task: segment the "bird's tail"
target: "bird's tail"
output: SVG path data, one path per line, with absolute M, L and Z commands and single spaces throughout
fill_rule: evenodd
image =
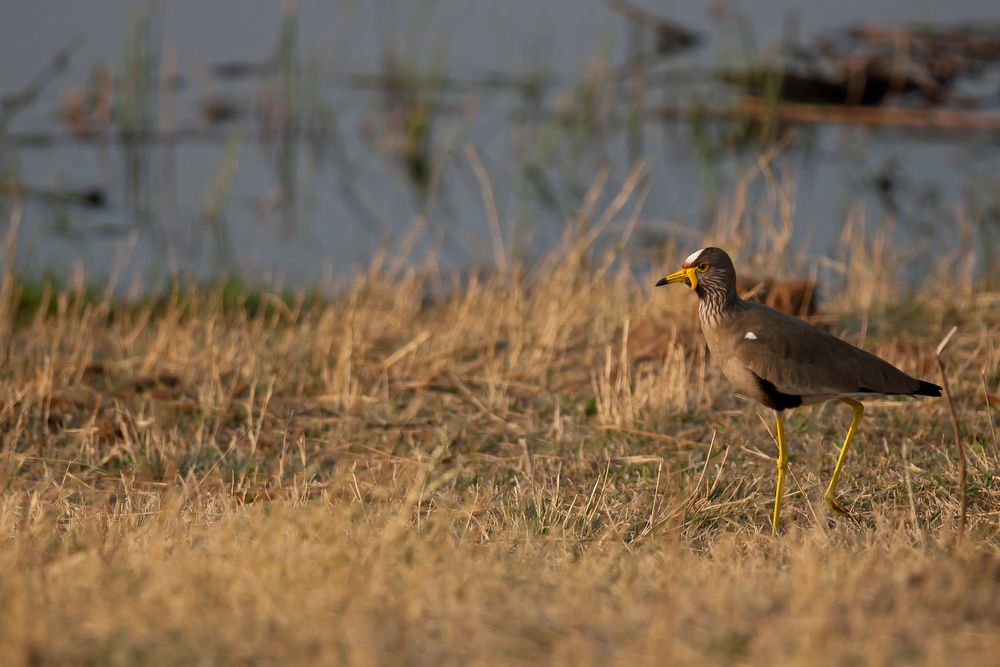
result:
M 912 393 L 915 395 L 937 397 L 941 397 L 941 387 L 935 384 L 921 380 L 920 379 L 918 389 Z

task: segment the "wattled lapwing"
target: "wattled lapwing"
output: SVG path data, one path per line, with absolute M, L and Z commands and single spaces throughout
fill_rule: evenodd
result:
M 885 395 L 941 396 L 941 388 L 937 385 L 911 377 L 885 361 L 799 319 L 763 305 L 742 300 L 737 294 L 735 268 L 729 256 L 720 248 L 710 247 L 693 252 L 683 263 L 681 269 L 658 281 L 657 286 L 680 282 L 687 284 L 698 296 L 701 327 L 710 352 L 726 377 L 738 392 L 776 411 L 776 435 L 779 453 L 777 461 L 778 475 L 772 529 L 775 533 L 779 523 L 784 479 L 788 463 L 783 426 L 783 410 L 838 399 L 852 407 L 853 417 L 824 497 L 834 512 L 847 514 L 836 498 L 835 489 L 844 460 L 864 413 L 860 399 Z

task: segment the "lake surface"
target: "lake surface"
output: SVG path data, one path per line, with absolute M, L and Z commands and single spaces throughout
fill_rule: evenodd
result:
M 238 273 L 251 283 L 305 285 L 346 277 L 384 248 L 392 254 L 408 247 L 415 263 L 430 252 L 445 270 L 492 266 L 497 254 L 476 168 L 480 162 L 495 198 L 505 255 L 531 260 L 556 247 L 591 184 L 605 171 L 609 181 L 599 202 L 610 203 L 638 158 L 645 160 L 649 190 L 625 250 L 641 272 L 669 239 L 693 249 L 757 159 L 760 148 L 737 146 L 719 126 L 704 132 L 648 114 L 629 120 L 629 110 L 726 104 L 733 95 L 705 74 L 712 68 L 737 67 L 789 40 L 805 42 L 861 23 L 951 25 L 965 22 L 1000 23 L 1000 3 L 979 1 L 794 3 L 769 0 L 750 3 L 646 2 L 639 5 L 701 35 L 701 45 L 670 58 L 650 59 L 640 102 L 630 102 L 628 78 L 612 74 L 641 47 L 652 48 L 653 33 L 631 28 L 621 15 L 597 0 L 461 0 L 377 2 L 88 2 L 8 2 L 0 32 L 0 96 L 25 89 L 64 46 L 76 44 L 67 66 L 46 84 L 35 101 L 9 118 L 0 135 L 0 175 L 26 193 L 17 251 L 18 269 L 27 276 L 83 274 L 100 282 L 123 260 L 127 280 L 155 286 L 176 272 L 203 280 Z M 847 218 L 863 216 L 868 235 L 888 227 L 919 273 L 961 240 L 965 219 L 974 245 L 993 244 L 1000 201 L 1000 159 L 996 133 L 929 133 L 832 125 L 801 127 L 771 165 L 793 205 L 795 225 L 790 247 L 801 264 L 834 252 Z M 132 135 L 83 131 L 100 124 L 101 104 L 91 101 L 103 66 L 114 75 L 113 103 L 128 106 Z M 748 220 L 775 209 L 759 177 L 748 191 Z M 609 228 L 608 243 L 617 241 L 640 196 L 640 186 Z M 75 94 L 82 117 L 73 126 L 67 103 Z M 980 84 L 1000 97 L 999 83 L 988 75 Z

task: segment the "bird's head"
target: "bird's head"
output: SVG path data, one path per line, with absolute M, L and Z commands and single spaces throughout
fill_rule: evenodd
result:
M 718 294 L 725 296 L 735 292 L 735 270 L 732 261 L 726 252 L 716 247 L 708 247 L 694 252 L 685 259 L 680 269 L 658 281 L 655 286 L 661 286 L 673 283 L 683 282 L 701 296 Z

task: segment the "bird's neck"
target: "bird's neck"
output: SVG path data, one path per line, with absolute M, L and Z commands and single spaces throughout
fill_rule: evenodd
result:
M 741 304 L 741 300 L 734 290 L 699 290 L 699 317 L 703 325 L 716 326 Z

